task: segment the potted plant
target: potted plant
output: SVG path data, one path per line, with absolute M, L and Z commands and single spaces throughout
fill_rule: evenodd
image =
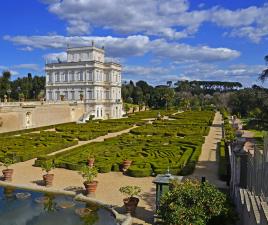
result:
M 98 172 L 98 171 L 96 167 L 90 167 L 85 165 L 81 168 L 80 173 L 83 177 L 85 179 L 84 184 L 86 191 L 86 195 L 88 195 L 92 193 L 95 193 L 97 187 L 98 181 L 94 180 L 95 177 L 96 179 Z
M 47 174 L 43 175 L 43 179 L 45 186 L 50 187 L 48 186 L 52 186 L 54 177 L 54 174 L 50 174 L 49 172 L 53 169 L 55 168 L 55 166 L 53 162 L 51 161 L 44 161 L 41 165 L 42 170 L 46 172 L 46 173 Z
M 134 197 L 139 195 L 141 191 L 141 188 L 137 186 L 122 186 L 124 187 L 120 187 L 119 191 L 123 194 L 127 196 L 127 197 L 123 199 L 123 200 L 126 210 L 127 213 L 134 213 L 138 204 L 140 198 Z
M 94 155 L 89 154 L 87 160 L 88 166 L 92 168 L 94 165 L 95 159 Z
M 2 170 L 3 176 L 4 181 L 10 181 L 8 182 L 12 181 L 12 177 L 14 170 L 9 168 L 10 165 L 14 163 L 14 160 L 7 157 L 6 156 L 3 160 L 3 161 L 2 165 L 7 169 Z
M 62 94 L 60 95 L 61 101 L 64 101 L 64 95 Z
M 80 92 L 80 100 L 83 101 L 84 96 L 82 92 Z
M 126 159 L 123 161 L 123 165 L 121 166 L 123 166 L 123 170 L 124 172 L 131 166 L 132 162 L 131 160 Z

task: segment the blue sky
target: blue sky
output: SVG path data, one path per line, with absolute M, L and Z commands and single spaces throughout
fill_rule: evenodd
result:
M 267 54 L 268 20 L 268 1 L 254 0 L 249 1 L 239 0 L 143 0 L 47 0 L 9 0 L 1 2 L 0 27 L 0 70 L 11 70 L 13 78 L 26 75 L 29 71 L 33 74 L 44 75 L 43 67 L 46 60 L 52 60 L 59 56 L 64 60 L 66 56 L 65 52 L 67 45 L 74 46 L 90 45 L 93 39 L 98 46 L 104 45 L 108 59 L 122 62 L 123 68 L 123 79 L 137 81 L 141 79 L 145 80 L 152 84 L 164 84 L 168 80 L 176 81 L 181 79 L 198 80 L 211 80 L 238 81 L 249 87 L 255 83 L 261 85 L 257 80 L 257 76 L 265 66 L 263 58 Z M 267 82 L 262 85 L 268 87 Z

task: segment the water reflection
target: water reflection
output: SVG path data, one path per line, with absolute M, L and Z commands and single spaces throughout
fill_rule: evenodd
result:
M 31 192 L 28 198 L 18 200 L 15 196 L 17 192 L 22 193 L 25 191 L 20 191 L 8 188 L 6 189 L 0 188 L 0 225 L 50 225 L 54 224 L 59 225 L 113 225 L 117 224 L 110 212 L 93 204 L 86 204 L 82 202 L 75 201 L 71 198 L 66 196 L 61 196 L 49 194 L 44 194 L 35 192 Z M 80 211 L 84 213 L 76 213 Z
M 14 197 L 14 193 L 15 189 L 11 187 L 5 187 L 3 190 L 3 194 L 5 199 L 13 199 Z

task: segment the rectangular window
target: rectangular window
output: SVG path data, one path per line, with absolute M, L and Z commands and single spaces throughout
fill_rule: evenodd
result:
M 75 91 L 71 91 L 71 100 L 75 100 Z
M 52 75 L 50 74 L 48 74 L 48 82 L 50 82 L 51 84 L 52 80 Z
M 64 99 L 67 100 L 68 100 L 68 91 L 64 91 Z
M 99 71 L 97 69 L 95 72 L 95 81 L 98 81 L 99 79 Z
M 75 54 L 75 62 L 78 62 L 79 60 L 79 54 Z
M 110 99 L 110 91 L 107 89 L 105 92 L 105 97 L 106 99 Z
M 88 80 L 91 81 L 92 81 L 92 73 L 94 72 L 90 71 L 87 71 Z
M 90 89 L 88 92 L 88 99 L 91 99 L 89 100 L 93 99 L 93 91 Z
M 70 81 L 74 81 L 75 79 L 75 77 L 74 72 L 69 72 L 70 77 Z
M 67 82 L 68 82 L 68 73 L 66 71 L 64 74 L 64 81 Z
M 58 90 L 56 93 L 56 100 L 60 100 L 60 92 Z
M 56 82 L 60 82 L 60 74 L 58 73 L 56 73 L 55 77 L 56 75 Z
M 83 72 L 79 72 L 78 75 L 80 81 L 83 81 Z
M 52 100 L 52 92 L 50 92 L 52 91 L 48 92 L 48 100 Z

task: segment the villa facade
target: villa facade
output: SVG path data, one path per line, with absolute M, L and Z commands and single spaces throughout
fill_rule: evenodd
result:
M 122 115 L 121 86 L 121 70 L 122 68 L 120 64 L 112 62 L 105 62 L 105 53 L 104 48 L 98 48 L 93 45 L 90 47 L 67 48 L 67 61 L 63 62 L 60 61 L 51 63 L 46 63 L 45 69 L 46 75 L 46 101 L 50 102 L 65 101 L 69 101 L 73 102 L 83 101 L 85 105 L 85 111 L 88 116 L 93 115 L 95 119 L 120 118 Z

